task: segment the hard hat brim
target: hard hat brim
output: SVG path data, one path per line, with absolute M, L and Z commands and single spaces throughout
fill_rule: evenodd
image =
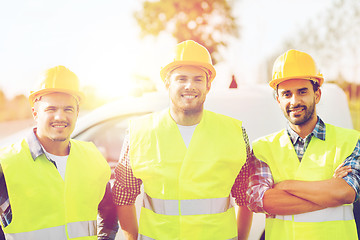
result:
M 83 93 L 79 91 L 75 91 L 66 89 L 54 88 L 50 88 L 48 89 L 44 89 L 37 91 L 31 92 L 29 96 L 29 100 L 32 107 L 33 106 L 35 99 L 41 96 L 43 96 L 47 94 L 59 92 L 60 93 L 65 93 L 74 96 L 77 100 L 79 104 L 84 98 L 85 97 Z
M 272 80 L 269 83 L 270 87 L 271 87 L 275 90 L 277 89 L 277 85 L 285 81 L 289 80 L 302 79 L 306 80 L 317 81 L 319 84 L 320 87 L 323 84 L 324 80 L 324 78 L 322 77 L 316 76 L 318 77 L 312 76 L 290 76 L 292 77 L 283 78 Z
M 161 69 L 160 74 L 163 81 L 165 82 L 166 77 L 168 73 L 178 67 L 185 66 L 192 66 L 204 68 L 208 70 L 210 74 L 209 81 L 212 82 L 216 75 L 216 71 L 214 67 L 210 64 L 205 63 L 201 63 L 193 61 L 175 61 L 170 63 Z

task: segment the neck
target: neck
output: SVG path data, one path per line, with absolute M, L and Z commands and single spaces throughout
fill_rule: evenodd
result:
M 70 150 L 69 145 L 70 140 L 60 141 L 54 141 L 48 138 L 44 137 L 40 137 L 36 134 L 39 141 L 45 150 L 49 153 L 59 156 L 64 156 L 69 155 Z
M 180 112 L 178 111 L 174 111 L 172 110 L 174 109 L 170 108 L 170 114 L 173 119 L 177 124 L 185 126 L 190 126 L 198 124 L 201 120 L 203 115 L 203 110 L 195 112 L 190 112 L 184 111 Z
M 305 123 L 304 123 L 300 125 L 295 125 L 291 123 L 290 122 L 290 127 L 302 138 L 304 139 L 306 137 L 313 131 L 316 125 L 317 121 L 317 116 L 315 113 L 314 116 Z

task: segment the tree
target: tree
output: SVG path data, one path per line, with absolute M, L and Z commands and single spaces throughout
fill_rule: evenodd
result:
M 222 58 L 219 52 L 219 46 L 227 47 L 229 36 L 239 38 L 239 27 L 234 16 L 232 15 L 231 10 L 232 2 L 225 0 L 165 0 L 151 1 L 147 0 L 143 2 L 143 8 L 133 14 L 141 30 L 141 36 L 152 35 L 157 36 L 162 32 L 168 32 L 179 42 L 191 39 L 205 46 L 212 56 L 214 64 Z
M 360 25 L 360 1 L 354 0 L 334 0 L 327 10 L 316 16 L 314 16 L 298 33 L 287 39 L 284 45 L 284 51 L 291 48 L 301 50 L 310 53 L 315 59 L 323 73 L 334 78 L 338 76 L 343 76 L 348 82 L 360 81 L 359 69 L 360 59 L 360 53 L 358 45 L 360 41 L 360 30 L 358 26 Z

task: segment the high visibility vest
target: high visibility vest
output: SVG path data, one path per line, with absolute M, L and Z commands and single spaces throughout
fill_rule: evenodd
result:
M 188 149 L 176 124 L 169 114 L 169 109 L 159 113 L 151 114 L 131 122 L 130 127 L 130 159 L 133 172 L 136 177 L 142 179 L 145 191 L 144 204 L 141 210 L 139 231 L 140 239 L 207 239 L 236 239 L 237 234 L 236 217 L 230 193 L 236 178 L 246 160 L 246 148 L 242 133 L 241 121 L 205 110 L 202 119 L 195 129 Z
M 276 183 L 286 180 L 293 180 L 316 181 L 331 179 L 335 170 L 353 151 L 359 139 L 360 133 L 350 129 L 345 129 L 326 124 L 326 134 L 325 141 L 313 137 L 309 144 L 303 157 L 300 162 L 286 130 L 281 131 L 265 137 L 258 140 L 253 143 L 253 150 L 256 157 L 269 165 L 275 182 Z M 277 216 L 274 218 L 267 218 L 265 229 L 266 239 L 287 240 L 332 239 L 336 240 L 341 239 L 357 239 L 357 233 L 351 204 L 302 214 L 282 216 Z
M 105 188 L 111 174 L 109 166 L 101 154 L 92 143 L 71 140 L 71 147 L 67 162 L 65 181 L 60 175 L 54 164 L 49 161 L 44 154 L 33 160 L 27 143 L 24 139 L 21 143 L 15 144 L 0 153 L 0 159 L 6 182 L 12 213 L 12 221 L 7 227 L 3 228 L 7 239 L 18 240 L 61 240 L 70 239 L 93 240 L 97 239 L 97 229 L 96 225 L 98 205 L 105 194 Z

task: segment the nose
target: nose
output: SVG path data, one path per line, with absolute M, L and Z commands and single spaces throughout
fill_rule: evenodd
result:
M 290 100 L 290 103 L 293 105 L 297 105 L 300 101 L 300 99 L 298 95 L 297 94 L 293 94 Z
M 65 119 L 65 114 L 63 110 L 60 109 L 56 111 L 54 115 L 54 119 L 60 121 Z
M 185 89 L 188 90 L 192 90 L 193 88 L 192 80 L 187 80 L 189 81 L 186 81 L 185 85 Z

